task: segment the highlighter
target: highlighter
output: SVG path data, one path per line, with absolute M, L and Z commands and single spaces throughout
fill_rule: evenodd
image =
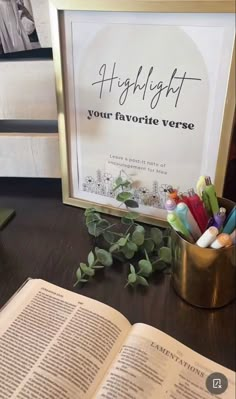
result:
M 191 235 L 182 222 L 176 214 L 172 213 L 168 213 L 167 218 L 167 220 L 174 230 L 181 234 L 186 240 L 192 243 L 194 243 L 194 241 Z
M 167 189 L 168 193 L 168 197 L 171 199 L 173 199 L 177 204 L 179 201 L 178 191 L 171 186 L 168 186 Z
M 203 202 L 208 215 L 211 216 L 212 214 L 211 206 L 209 198 L 205 190 L 204 192 L 203 190 L 202 195 L 202 200 Z
M 196 192 L 201 199 L 202 197 L 202 193 L 206 186 L 205 177 L 206 176 L 200 176 L 200 177 L 197 182 L 196 188 Z
M 225 224 L 223 228 L 223 233 L 231 234 L 236 227 L 236 206 L 234 206 L 226 220 Z
M 205 176 L 200 176 L 200 177 L 197 183 L 196 188 L 196 192 L 200 198 L 201 198 L 203 202 L 208 215 L 209 216 L 211 216 L 212 215 L 210 203 L 209 198 L 205 191 L 206 185 L 206 183 Z
M 201 235 L 201 231 L 197 223 L 188 207 L 185 203 L 181 202 L 179 204 L 178 202 L 176 209 L 176 213 L 177 215 L 190 233 L 196 242 L 198 239 Z
M 214 215 L 218 213 L 219 211 L 219 206 L 215 190 L 214 186 L 211 182 L 210 176 L 205 178 L 206 182 L 206 186 L 204 191 L 207 196 L 209 200 L 210 205 L 212 214 Z
M 219 212 L 218 213 L 214 215 L 214 219 L 213 226 L 217 227 L 219 230 L 219 231 L 221 230 L 226 217 L 226 209 L 222 207 L 221 207 Z
M 174 212 L 176 208 L 176 203 L 174 199 L 168 198 L 170 199 L 166 200 L 165 205 L 165 209 L 166 209 L 168 213 Z
M 189 207 L 192 214 L 196 221 L 202 233 L 206 230 L 208 222 L 208 217 L 205 209 L 202 202 L 199 197 L 194 191 L 193 189 L 191 190 L 189 190 Z
M 179 198 L 180 202 L 184 202 L 189 208 L 189 197 L 183 193 L 179 192 Z
M 223 247 L 227 247 L 232 245 L 232 240 L 229 234 L 223 233 L 222 233 L 218 235 L 215 240 L 211 243 L 210 247 L 214 249 L 218 249 Z
M 206 248 L 214 241 L 215 241 L 216 237 L 218 233 L 218 229 L 217 228 L 212 226 L 213 227 L 208 228 L 198 240 L 196 243 L 199 247 Z

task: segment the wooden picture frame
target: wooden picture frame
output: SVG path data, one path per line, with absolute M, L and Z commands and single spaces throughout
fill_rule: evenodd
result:
M 126 212 L 113 197 L 111 181 L 121 173 L 127 173 L 135 182 L 134 198 L 140 203 L 141 221 L 166 226 L 166 214 L 164 207 L 167 185 L 172 185 L 184 191 L 193 187 L 200 175 L 210 175 L 215 184 L 218 197 L 222 194 L 235 107 L 235 66 L 234 19 L 235 5 L 233 1 L 139 1 L 107 0 L 79 1 L 50 0 L 50 15 L 54 63 L 56 79 L 63 195 L 63 203 L 86 208 L 95 206 L 99 211 L 120 216 Z

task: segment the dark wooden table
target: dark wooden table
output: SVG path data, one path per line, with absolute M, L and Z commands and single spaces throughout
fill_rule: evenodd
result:
M 24 281 L 28 277 L 44 279 L 65 288 L 101 301 L 115 308 L 124 314 L 132 323 L 141 322 L 149 324 L 165 332 L 196 351 L 213 360 L 231 369 L 236 370 L 236 353 L 235 330 L 236 303 L 235 302 L 219 310 L 203 310 L 190 306 L 179 298 L 172 289 L 169 275 L 162 275 L 146 290 L 140 290 L 124 289 L 127 272 L 127 268 L 118 263 L 108 270 L 104 276 L 102 271 L 97 279 L 81 288 L 72 288 L 75 281 L 75 272 L 80 261 L 86 261 L 87 255 L 91 249 L 92 241 L 87 232 L 84 222 L 84 210 L 63 205 L 61 199 L 61 187 L 60 180 L 44 179 L 24 179 L 0 178 L 0 207 L 13 207 L 16 211 L 16 216 L 0 234 L 0 307 L 4 304 Z

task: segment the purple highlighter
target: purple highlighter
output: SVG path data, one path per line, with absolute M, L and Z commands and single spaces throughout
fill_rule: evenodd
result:
M 174 212 L 176 207 L 176 203 L 173 199 L 169 198 L 165 203 L 165 209 L 166 209 L 168 213 L 172 213 Z
M 213 226 L 217 227 L 219 231 L 220 231 L 223 226 L 226 216 L 226 209 L 222 207 L 221 207 L 218 213 L 214 215 L 214 219 Z

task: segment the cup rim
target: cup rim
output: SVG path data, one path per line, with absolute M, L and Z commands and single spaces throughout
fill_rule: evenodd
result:
M 224 251 L 232 250 L 232 249 L 236 248 L 236 244 L 234 244 L 230 246 L 224 247 L 217 249 L 208 247 L 204 248 L 197 245 L 195 244 L 197 243 L 192 243 L 188 241 L 180 235 L 177 231 L 172 228 L 171 229 L 171 236 L 173 233 L 175 234 L 183 241 L 187 244 L 186 245 L 195 247 L 199 249 L 200 250 L 207 250 L 212 252 L 215 251 L 218 253 L 219 251 L 223 252 Z

